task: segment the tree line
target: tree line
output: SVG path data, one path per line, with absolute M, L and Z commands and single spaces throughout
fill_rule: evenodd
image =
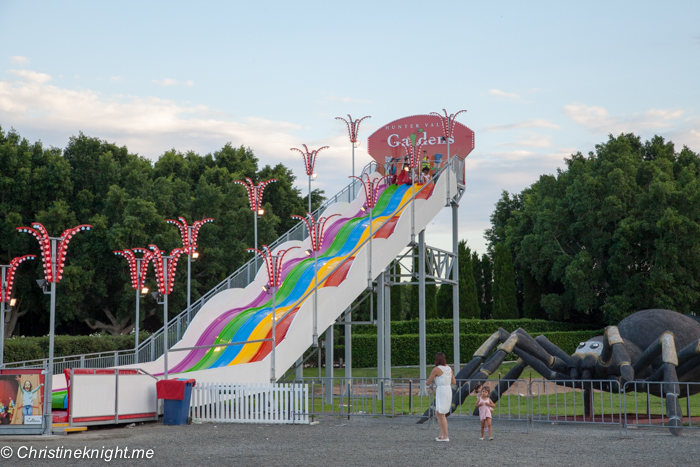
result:
M 595 146 L 586 156 L 579 152 L 565 159 L 565 167 L 553 175 L 543 175 L 534 183 L 519 193 L 512 194 L 504 191 L 491 217 L 491 227 L 485 234 L 491 255 L 507 254 L 513 257 L 517 307 L 521 316 L 601 325 L 614 324 L 635 311 L 652 308 L 665 308 L 696 315 L 700 301 L 700 156 L 686 147 L 677 152 L 674 144 L 657 135 L 645 142 L 633 134 L 621 134 Z M 508 307 L 513 306 L 511 297 Z
M 90 232 L 78 235 L 71 241 L 63 278 L 57 288 L 57 333 L 77 335 L 100 331 L 115 334 L 129 333 L 134 327 L 134 292 L 131 286 L 127 261 L 114 256 L 113 251 L 156 244 L 160 249 L 168 251 L 182 245 L 178 229 L 164 220 L 184 216 L 189 222 L 211 216 L 216 221 L 201 228 L 199 240 L 200 260 L 193 262 L 192 301 L 216 285 L 250 258 L 245 249 L 253 245 L 253 221 L 245 189 L 232 181 L 249 177 L 256 182 L 272 178 L 279 180 L 264 189 L 265 214 L 258 222 L 259 244 L 269 243 L 297 223 L 289 216 L 305 214 L 309 201 L 293 184 L 295 177 L 290 169 L 282 164 L 260 166 L 252 150 L 227 144 L 218 151 L 202 156 L 193 152 L 166 151 L 154 162 L 127 149 L 81 133 L 71 138 L 65 148 L 46 147 L 40 142 L 31 143 L 13 130 L 5 132 L 0 126 L 0 264 L 8 264 L 13 257 L 26 254 L 38 254 L 37 260 L 23 263 L 18 270 L 13 295 L 18 302 L 9 314 L 5 334 L 46 335 L 48 328 L 49 299 L 34 282 L 44 276 L 38 244 L 32 236 L 16 232 L 15 228 L 40 221 L 52 236 L 58 236 L 65 229 L 83 223 L 95 226 Z M 162 326 L 162 315 L 149 297 L 142 300 L 142 329 L 155 330 Z M 177 313 L 186 307 L 186 276 L 181 265 L 170 300 L 172 313 Z M 323 201 L 323 191 L 314 190 L 311 197 L 314 209 Z M 155 291 L 153 272 L 150 268 L 147 285 Z

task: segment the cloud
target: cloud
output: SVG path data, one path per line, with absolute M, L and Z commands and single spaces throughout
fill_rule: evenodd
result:
M 190 87 L 194 85 L 194 82 L 190 80 L 184 81 L 179 81 L 172 79 L 167 78 L 169 79 L 157 80 L 152 80 L 153 83 L 158 85 L 161 86 L 172 86 L 181 85 L 190 86 Z
M 112 76 L 114 77 L 110 77 L 110 81 L 113 82 L 118 82 L 123 81 L 123 78 L 120 76 Z
M 506 92 L 496 89 L 492 89 L 488 91 L 489 96 L 490 95 L 494 95 L 495 96 L 513 99 L 520 99 L 520 97 L 518 94 Z
M 174 148 L 181 151 L 192 150 L 201 154 L 217 151 L 229 141 L 235 146 L 251 147 L 262 165 L 284 163 L 299 177 L 297 182 L 303 193 L 307 191 L 302 157 L 288 149 L 306 143 L 311 149 L 326 145 L 331 147 L 322 152 L 316 166 L 319 176 L 312 187 L 325 190 L 327 194 L 334 194 L 349 182 L 347 177 L 351 172 L 351 153 L 345 126 L 338 125 L 335 133 L 322 140 L 305 139 L 303 126 L 295 122 L 278 121 L 252 116 L 236 118 L 221 110 L 202 105 L 192 105 L 151 96 L 135 96 L 101 93 L 88 89 L 73 90 L 50 84 L 51 76 L 30 71 L 12 73 L 20 79 L 12 80 L 0 80 L 0 121 L 4 127 L 12 126 L 30 140 L 41 140 L 47 145 L 63 147 L 70 137 L 80 132 L 126 146 L 130 151 L 155 160 L 165 151 Z M 370 160 L 365 144 L 355 150 L 355 172 L 359 172 Z
M 10 73 L 18 77 L 27 82 L 42 83 L 48 82 L 52 79 L 50 75 L 36 72 L 28 70 L 9 70 L 9 74 Z
M 345 103 L 362 103 L 369 104 L 374 103 L 370 100 L 360 99 L 348 97 L 328 96 L 327 96 L 323 99 L 331 101 L 337 101 Z
M 584 104 L 576 103 L 564 106 L 564 112 L 575 122 L 597 133 L 616 134 L 627 132 L 638 132 L 642 130 L 659 130 L 672 128 L 675 122 L 684 116 L 685 111 L 678 109 L 651 109 L 644 112 L 612 117 L 606 108 L 598 106 L 588 106 Z
M 531 133 L 526 137 L 515 142 L 507 143 L 503 143 L 500 145 L 507 146 L 514 146 L 518 147 L 525 146 L 523 147 L 543 148 L 552 146 L 551 141 L 552 138 L 551 135 L 543 135 L 535 133 Z
M 560 126 L 549 121 L 544 119 L 533 119 L 509 124 L 493 125 L 485 127 L 485 131 L 490 132 L 504 131 L 507 130 L 525 128 L 541 128 L 560 129 Z
M 22 66 L 27 66 L 30 62 L 30 61 L 27 57 L 19 56 L 12 56 L 14 57 L 10 57 L 10 62 L 17 65 Z

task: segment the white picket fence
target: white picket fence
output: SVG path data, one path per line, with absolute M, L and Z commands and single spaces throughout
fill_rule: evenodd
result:
M 245 384 L 197 383 L 192 390 L 190 405 L 190 416 L 194 422 L 241 423 L 291 424 L 309 424 L 309 396 L 307 384 Z

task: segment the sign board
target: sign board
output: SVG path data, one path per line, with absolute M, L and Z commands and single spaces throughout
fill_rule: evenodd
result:
M 428 158 L 432 161 L 438 162 L 447 160 L 447 143 L 443 137 L 443 130 L 440 117 L 433 115 L 415 115 L 395 120 L 377 129 L 368 139 L 368 152 L 377 162 L 380 166 L 384 166 L 388 158 L 396 159 L 405 157 L 406 152 L 401 142 L 403 141 L 410 145 L 412 133 L 417 143 L 422 142 L 421 153 L 425 151 Z M 455 121 L 453 136 L 450 142 L 450 155 L 459 157 L 463 159 L 473 150 L 475 145 L 474 133 L 469 127 Z M 418 154 L 421 159 L 424 155 Z
M 18 369 L 14 370 L 4 369 L 0 371 L 0 431 L 28 428 L 41 428 L 43 424 L 43 415 L 45 391 L 45 376 L 42 369 Z

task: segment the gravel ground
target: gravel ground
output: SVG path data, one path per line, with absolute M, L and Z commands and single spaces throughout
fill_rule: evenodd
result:
M 450 443 L 436 443 L 437 427 L 429 424 L 416 425 L 413 418 L 388 418 L 356 417 L 351 420 L 323 416 L 317 426 L 302 426 L 207 424 L 173 427 L 151 423 L 134 427 L 94 428 L 82 433 L 46 438 L 0 438 L 0 455 L 6 456 L 8 446 L 13 452 L 12 458 L 0 458 L 0 466 L 65 465 L 102 465 L 106 460 L 92 459 L 19 459 L 17 454 L 26 455 L 28 448 L 99 449 L 127 448 L 153 449 L 153 459 L 113 459 L 108 464 L 165 466 L 300 465 L 476 465 L 561 466 L 616 465 L 696 465 L 700 430 L 685 430 L 682 437 L 673 437 L 664 429 L 635 429 L 629 431 L 629 438 L 623 438 L 616 427 L 535 424 L 527 434 L 525 423 L 494 421 L 496 441 L 479 441 L 478 420 L 451 420 L 450 425 Z

